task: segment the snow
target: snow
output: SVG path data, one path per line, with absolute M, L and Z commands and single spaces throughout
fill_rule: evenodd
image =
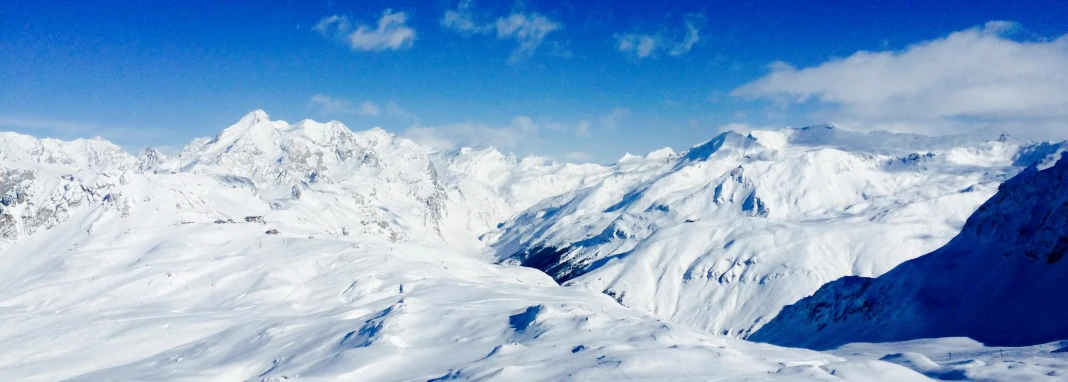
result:
M 623 307 L 601 294 L 560 287 L 549 277 L 533 269 L 493 265 L 470 253 L 416 241 L 397 241 L 375 234 L 330 235 L 316 222 L 301 219 L 302 211 L 272 210 L 267 201 L 256 198 L 255 189 L 232 187 L 213 176 L 187 172 L 133 176 L 114 200 L 81 208 L 58 227 L 18 240 L 0 258 L 0 380 L 355 380 L 511 380 L 706 379 L 727 377 L 741 380 L 798 379 L 793 369 L 806 364 L 806 380 L 842 380 L 827 370 L 845 366 L 894 380 L 908 370 L 883 362 L 855 366 L 836 356 L 804 350 L 786 349 L 701 333 Z M 263 214 L 265 223 L 246 222 L 241 217 Z M 273 227 L 279 235 L 264 234 Z
M 1023 143 L 993 132 L 937 138 L 903 134 L 850 132 L 827 125 L 777 131 L 755 131 L 747 136 L 731 132 L 661 161 L 629 159 L 614 166 L 610 175 L 585 181 L 586 186 L 548 199 L 514 216 L 486 238 L 502 263 L 539 267 L 567 286 L 607 293 L 624 305 L 709 332 L 745 338 L 777 314 L 780 308 L 815 292 L 823 284 L 847 275 L 877 276 L 904 262 L 940 247 L 957 234 L 968 216 L 995 192 L 997 185 L 1032 163 L 1044 161 L 1065 144 Z
M 846 277 L 821 287 L 818 292 L 785 309 L 750 339 L 784 345 L 825 349 L 851 342 L 897 341 L 924 338 L 966 336 L 990 345 L 1017 346 L 1030 345 L 1068 338 L 1068 306 L 1056 302 L 1049 292 L 1063 286 L 1068 276 L 1063 260 L 1068 246 L 1068 154 L 1053 166 L 1044 170 L 1030 167 L 1000 186 L 999 191 L 970 217 L 960 234 L 943 247 L 929 254 L 904 263 L 878 278 Z
M 831 354 L 858 360 L 881 360 L 904 366 L 921 373 L 933 379 L 950 380 L 1002 381 L 1061 381 L 1068 378 L 1068 352 L 1063 351 L 1068 345 L 1065 341 L 1061 341 L 1025 347 L 988 347 L 972 339 L 951 337 L 886 343 L 859 343 L 846 345 L 830 351 Z
M 826 127 L 723 135 L 681 153 L 665 148 L 609 166 L 560 163 L 541 157 L 518 158 L 487 147 L 438 152 L 379 129 L 353 132 L 339 122 L 275 121 L 258 109 L 212 138 L 196 139 L 174 157 L 149 149 L 136 158 L 100 138 L 65 142 L 0 132 L 0 337 L 0 380 L 609 380 L 928 380 L 931 364 L 876 357 L 874 350 L 845 355 L 742 341 L 786 305 L 843 275 L 875 276 L 948 241 L 1003 180 L 1033 163 L 1047 165 L 1064 144 L 1030 144 L 987 135 L 943 138 L 846 132 Z M 1016 369 L 1006 367 L 976 375 L 1009 375 Z M 548 273 L 514 264 L 537 265 Z

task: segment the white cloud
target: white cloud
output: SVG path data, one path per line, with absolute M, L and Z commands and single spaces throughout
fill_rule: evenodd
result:
M 380 115 L 380 108 L 374 103 L 370 101 L 364 101 L 359 104 L 357 111 L 357 114 L 368 116 L 376 116 Z
M 453 149 L 461 147 L 478 147 L 491 146 L 501 149 L 514 149 L 524 140 L 537 139 L 539 127 L 532 119 L 526 116 L 518 116 L 505 126 L 494 126 L 484 123 L 459 123 L 433 127 L 411 126 L 404 132 L 404 136 L 418 143 L 439 149 Z
M 566 152 L 563 157 L 566 161 L 571 162 L 586 162 L 590 161 L 593 157 L 589 153 L 583 152 Z
M 602 117 L 600 121 L 602 126 L 607 128 L 612 129 L 616 128 L 620 121 L 624 118 L 630 114 L 630 110 L 622 108 L 614 108 L 610 113 Z
M 388 101 L 385 106 L 385 115 L 389 117 L 401 119 L 405 119 L 410 120 L 414 123 L 418 123 L 419 119 L 416 115 L 400 107 L 399 105 L 392 101 Z
M 406 25 L 407 15 L 403 12 L 394 12 L 387 8 L 375 26 L 360 25 L 353 28 L 347 17 L 335 15 L 324 18 L 311 29 L 326 37 L 333 38 L 343 41 L 353 49 L 364 51 L 397 50 L 411 47 L 416 37 L 416 31 Z
M 135 154 L 148 144 L 157 144 L 174 138 L 176 130 L 172 128 L 163 126 L 140 126 L 136 127 L 90 122 L 60 120 L 43 117 L 27 115 L 10 115 L 0 114 L 0 131 L 11 131 L 41 138 L 47 137 L 67 140 L 85 138 L 101 137 L 119 145 L 128 152 Z
M 640 59 L 650 57 L 657 49 L 658 45 L 662 45 L 661 36 L 657 35 L 647 35 L 631 34 L 618 34 L 616 37 L 618 44 L 617 49 L 622 52 L 631 54 Z
M 369 100 L 355 103 L 343 98 L 337 98 L 322 94 L 316 94 L 310 98 L 308 105 L 315 108 L 321 113 L 328 115 L 355 115 L 369 117 L 376 117 L 383 116 L 392 118 L 417 120 L 416 116 L 408 112 L 392 101 L 387 102 L 384 106 Z
M 514 62 L 529 58 L 542 43 L 548 33 L 561 29 L 562 25 L 543 16 L 535 13 L 527 14 L 514 13 L 505 18 L 499 18 L 496 23 L 497 35 L 499 39 L 513 39 L 517 41 L 518 45 L 509 59 Z
M 456 10 L 449 10 L 445 12 L 442 21 L 442 25 L 447 28 L 459 32 L 468 34 L 485 33 L 493 30 L 493 25 L 483 25 L 476 22 L 473 7 L 473 2 L 470 0 L 462 0 Z
M 700 15 L 689 15 L 685 23 L 685 31 L 680 39 L 674 40 L 668 37 L 668 32 L 662 30 L 654 34 L 630 33 L 621 33 L 614 36 L 617 43 L 617 50 L 638 59 L 651 58 L 657 57 L 661 51 L 667 51 L 668 56 L 681 56 L 689 52 L 700 39 L 698 22 L 704 17 Z
M 992 21 L 983 26 L 953 33 L 943 38 L 917 43 L 901 51 L 857 52 L 846 58 L 831 60 L 816 66 L 798 69 L 783 63 L 773 64 L 768 75 L 734 90 L 731 95 L 785 101 L 793 104 L 810 102 L 830 108 L 820 118 L 856 128 L 877 128 L 928 133 L 952 133 L 987 125 L 1027 135 L 1044 135 L 1036 129 L 1055 129 L 1047 132 L 1064 139 L 1068 130 L 1068 34 L 1054 40 L 1021 42 L 1009 39 L 1006 33 L 1016 28 L 1015 23 Z
M 538 13 L 526 13 L 514 12 L 509 15 L 497 18 L 494 22 L 486 23 L 478 21 L 471 0 L 465 0 L 460 2 L 458 9 L 446 11 L 441 22 L 443 27 L 467 35 L 496 33 L 498 40 L 514 40 L 517 44 L 508 61 L 515 64 L 531 57 L 544 42 L 548 34 L 564 29 L 562 24 Z M 570 52 L 558 44 L 551 44 L 551 54 L 558 56 L 569 56 Z
M 750 124 L 735 122 L 731 122 L 720 126 L 716 129 L 718 133 L 729 131 L 733 131 L 741 134 L 746 135 L 756 130 L 778 130 L 782 128 L 782 126 L 755 126 Z
M 591 137 L 591 130 L 596 126 L 612 130 L 631 112 L 627 109 L 616 108 L 598 119 L 599 124 L 586 119 L 573 123 L 554 121 L 544 118 L 534 119 L 526 115 L 517 116 L 504 125 L 493 125 L 482 122 L 455 123 L 436 126 L 420 126 L 418 120 L 404 132 L 405 136 L 419 143 L 439 149 L 453 149 L 463 147 L 474 147 L 491 146 L 504 150 L 512 150 L 532 144 L 540 144 L 549 139 L 566 139 L 572 132 L 579 138 Z M 545 140 L 541 134 L 546 133 Z
M 336 115 L 341 114 L 347 114 L 368 115 L 368 112 L 372 112 L 377 115 L 377 106 L 367 100 L 359 105 L 355 105 L 351 102 L 345 99 L 332 97 L 322 94 L 316 94 L 310 98 L 309 105 L 316 107 L 320 113 Z
M 592 123 L 587 120 L 582 120 L 576 125 L 576 129 L 575 133 L 577 137 L 583 138 L 587 138 L 592 136 L 590 130 Z
M 680 56 L 689 52 L 699 40 L 699 28 L 695 25 L 693 21 L 689 20 L 686 23 L 686 33 L 682 40 L 673 46 L 669 54 L 672 56 Z
M 569 127 L 567 124 L 559 122 L 548 122 L 543 124 L 543 126 L 548 129 L 552 131 L 566 131 Z

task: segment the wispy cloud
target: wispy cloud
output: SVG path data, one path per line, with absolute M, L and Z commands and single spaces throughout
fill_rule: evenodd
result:
M 597 122 L 586 119 L 581 120 L 573 125 L 574 135 L 578 138 L 589 138 L 593 136 L 595 129 L 600 129 L 609 130 L 616 129 L 621 122 L 632 112 L 628 109 L 618 107 L 613 109 L 608 113 L 599 117 L 591 118 Z
M 500 126 L 494 126 L 484 123 L 459 123 L 433 127 L 425 127 L 415 126 L 408 128 L 403 135 L 421 144 L 440 149 L 452 149 L 462 147 L 479 147 L 490 146 L 502 149 L 515 149 L 524 139 L 537 139 L 539 127 L 529 116 L 517 116 L 506 125 Z
M 478 34 L 489 34 L 496 33 L 498 40 L 514 40 L 517 44 L 509 58 L 509 62 L 516 63 L 523 61 L 531 57 L 545 41 L 549 34 L 563 29 L 563 24 L 540 14 L 531 12 L 526 13 L 514 12 L 506 16 L 498 17 L 494 22 L 482 22 L 477 15 L 472 0 L 462 0 L 457 9 L 446 11 L 442 18 L 441 23 L 443 27 L 468 36 Z M 551 44 L 551 54 L 559 56 L 567 56 L 571 53 L 558 44 Z
M 700 40 L 699 31 L 703 16 L 695 14 L 687 15 L 684 25 L 685 29 L 682 33 L 673 33 L 663 29 L 655 33 L 620 33 L 615 35 L 618 50 L 636 59 L 655 58 L 665 51 L 670 56 L 681 56 L 687 54 Z
M 587 138 L 593 135 L 590 130 L 592 124 L 589 120 L 584 120 L 577 123 L 575 131 L 575 135 L 580 138 Z
M 535 13 L 526 14 L 514 13 L 505 18 L 499 18 L 496 23 L 497 35 L 499 39 L 514 39 L 519 44 L 510 57 L 510 61 L 519 61 L 531 57 L 548 34 L 562 28 L 562 25 L 543 16 Z
M 441 22 L 443 26 L 454 31 L 466 34 L 474 34 L 491 32 L 495 27 L 491 24 L 483 24 L 476 22 L 476 15 L 474 14 L 473 3 L 471 0 L 462 0 L 456 10 L 447 10 L 443 16 Z
M 368 117 L 386 117 L 411 121 L 416 122 L 418 118 L 392 101 L 381 104 L 368 100 L 357 102 L 353 102 L 347 99 L 334 97 L 322 94 L 316 94 L 309 99 L 308 104 L 311 108 L 316 109 L 320 114 L 329 115 L 354 115 Z
M 381 113 L 380 109 L 378 105 L 370 101 L 362 101 L 358 106 L 358 114 L 368 116 L 379 116 Z
M 388 101 L 385 105 L 384 110 L 384 114 L 389 117 L 394 118 L 400 119 L 409 120 L 413 123 L 418 123 L 420 119 L 416 115 L 401 107 L 396 103 L 392 101 Z
M 843 59 L 833 59 L 816 66 L 798 69 L 782 62 L 773 64 L 769 74 L 734 90 L 732 94 L 736 96 L 767 99 L 792 104 L 814 103 L 830 109 L 822 118 L 854 128 L 885 129 L 930 133 L 955 133 L 961 130 L 990 125 L 1028 135 L 1036 134 L 1063 139 L 1068 133 L 1068 35 L 1052 40 L 1038 41 L 1014 41 L 1008 33 L 1018 27 L 1010 22 L 992 21 L 983 26 L 953 33 L 945 37 L 912 45 L 901 51 L 859 52 Z
M 119 126 L 101 123 L 61 120 L 35 116 L 15 115 L 0 115 L 0 131 L 12 131 L 35 136 L 40 138 L 47 137 L 68 140 L 82 138 L 101 137 L 121 146 L 129 152 L 136 153 L 146 145 L 157 144 L 163 141 L 175 138 L 175 129 L 165 128 Z
M 345 114 L 365 116 L 377 116 L 381 113 L 378 105 L 370 101 L 365 101 L 358 103 L 354 103 L 346 99 L 340 98 L 336 98 L 322 94 L 316 94 L 309 99 L 309 104 L 317 109 L 321 114 L 334 115 L 340 115 Z
M 733 131 L 742 134 L 748 134 L 756 130 L 777 130 L 782 128 L 782 126 L 760 126 L 737 122 L 731 122 L 717 127 L 716 131 L 720 133 L 728 131 Z
M 616 128 L 620 121 L 630 114 L 630 110 L 623 108 L 614 108 L 611 112 L 600 118 L 601 125 L 607 128 L 612 129 Z
M 394 12 L 390 9 L 386 9 L 375 26 L 359 25 L 354 28 L 346 16 L 335 15 L 323 18 L 311 29 L 326 37 L 331 38 L 345 43 L 355 50 L 366 51 L 395 50 L 408 48 L 412 46 L 416 37 L 416 33 L 414 29 L 406 25 L 408 16 L 403 12 Z
M 568 152 L 563 155 L 564 160 L 570 162 L 586 162 L 590 161 L 593 157 L 589 153 L 573 151 L 574 152 Z

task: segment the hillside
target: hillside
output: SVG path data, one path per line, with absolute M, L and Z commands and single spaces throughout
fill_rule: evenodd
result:
M 967 216 L 995 192 L 997 185 L 1032 163 L 1047 161 L 1050 155 L 1064 149 L 1064 144 L 1030 144 L 985 130 L 966 136 L 932 137 L 903 134 L 850 132 L 829 126 L 754 132 L 748 136 L 730 132 L 678 154 L 660 151 L 645 157 L 627 156 L 613 166 L 611 174 L 583 188 L 549 198 L 511 218 L 487 237 L 501 263 L 538 267 L 565 285 L 608 294 L 626 306 L 703 330 L 743 338 L 775 316 L 780 308 L 815 292 L 821 285 L 844 276 L 878 276 L 902 262 L 939 248 L 958 233 Z
M 1068 305 L 1060 302 L 1056 291 L 1064 286 L 1068 271 L 1064 257 L 1068 249 L 1068 156 L 1063 156 L 1056 164 L 1044 170 L 1030 167 L 1001 186 L 998 192 L 969 218 L 961 233 L 943 247 L 929 254 L 904 263 L 878 278 L 846 277 L 823 286 L 814 295 L 786 308 L 762 329 L 751 336 L 751 340 L 782 345 L 826 349 L 852 342 L 880 342 L 951 336 L 969 337 L 988 345 L 1009 346 L 1031 345 L 1068 338 Z

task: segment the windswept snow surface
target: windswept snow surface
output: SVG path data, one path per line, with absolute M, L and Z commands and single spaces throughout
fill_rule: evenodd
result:
M 522 208 L 612 174 L 606 166 L 557 164 L 536 157 L 519 160 L 488 149 L 435 153 L 380 130 L 352 132 L 338 123 L 283 123 L 256 111 L 213 138 L 196 140 L 173 159 L 148 150 L 138 159 L 101 140 L 61 142 L 10 134 L 0 140 L 3 194 L 0 246 L 0 380 L 223 380 L 248 381 L 317 380 L 823 380 L 927 380 L 908 368 L 882 361 L 854 361 L 807 350 L 783 348 L 704 333 L 621 306 L 600 292 L 561 287 L 543 273 L 529 268 L 494 265 L 480 253 L 477 237 Z
M 1019 346 L 1068 339 L 1068 306 L 1060 296 L 1068 282 L 1068 262 L 1064 258 L 1068 250 L 1068 154 L 1055 165 L 1042 171 L 1033 166 L 1002 185 L 997 193 L 970 217 L 962 232 L 945 246 L 932 253 L 904 263 L 878 278 L 846 277 L 823 286 L 816 294 L 784 309 L 780 315 L 750 338 L 781 345 L 825 349 L 851 342 L 876 342 L 938 337 L 966 336 L 990 345 Z
M 839 356 L 857 360 L 881 360 L 904 366 L 937 380 L 1006 381 L 1063 381 L 1068 379 L 1068 340 L 1024 347 L 989 347 L 968 338 L 938 338 L 900 342 L 878 343 L 858 343 L 846 345 L 827 352 Z
M 1049 163 L 1049 158 L 1064 149 L 1064 144 L 1028 144 L 987 130 L 968 135 L 936 138 L 903 134 L 850 132 L 831 126 L 753 132 L 747 136 L 731 132 L 675 155 L 626 156 L 611 168 L 611 173 L 579 189 L 550 198 L 518 214 L 488 236 L 500 262 L 540 268 L 565 285 L 608 294 L 626 306 L 706 331 L 744 338 L 773 318 L 783 306 L 815 292 L 821 285 L 847 275 L 877 277 L 902 262 L 938 248 L 959 232 L 967 217 L 996 191 L 997 185 L 1032 163 Z

